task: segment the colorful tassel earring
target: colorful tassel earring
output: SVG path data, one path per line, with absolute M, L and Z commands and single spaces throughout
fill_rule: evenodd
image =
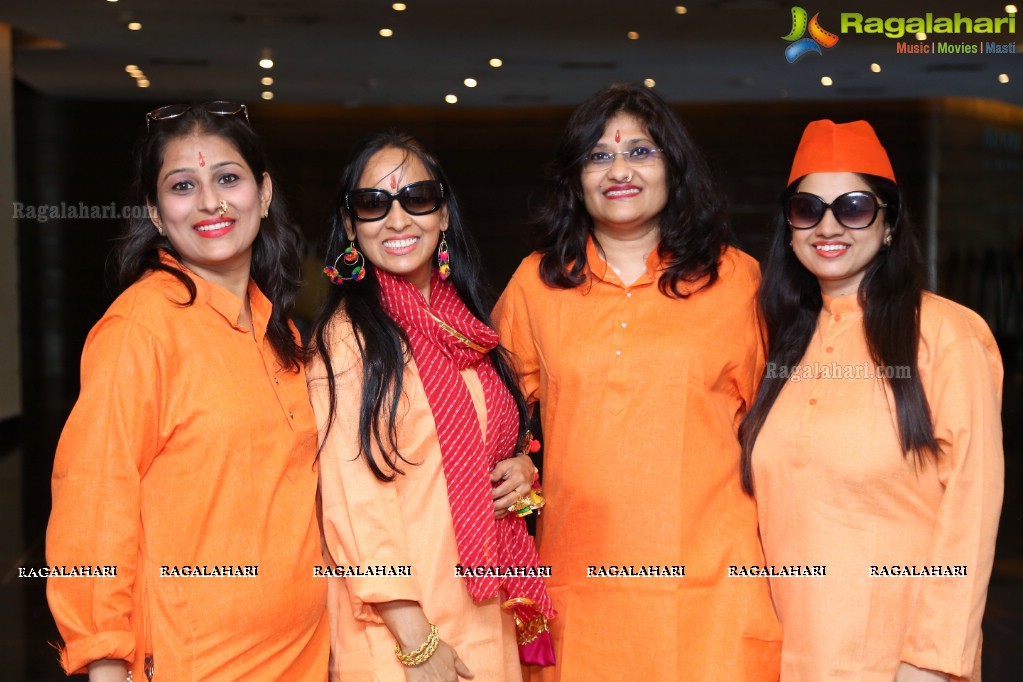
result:
M 438 262 L 440 276 L 441 280 L 447 280 L 451 274 L 451 270 L 449 260 L 448 246 L 444 235 L 442 232 L 441 240 L 438 246 L 437 258 Z
M 340 285 L 345 281 L 350 281 L 357 282 L 365 277 L 366 271 L 364 266 L 365 262 L 362 255 L 356 248 L 353 241 L 346 249 L 335 261 L 333 266 L 329 266 L 324 268 L 323 272 L 333 284 Z M 350 276 L 343 275 L 337 268 L 338 264 L 343 260 L 345 269 L 350 269 Z

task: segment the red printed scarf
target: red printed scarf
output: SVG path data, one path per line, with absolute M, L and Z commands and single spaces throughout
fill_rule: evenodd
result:
M 514 454 L 518 432 L 518 415 L 515 402 L 485 353 L 469 347 L 430 317 L 428 311 L 477 345 L 490 350 L 499 344 L 496 332 L 472 315 L 450 282 L 441 281 L 435 269 L 431 278 L 430 303 L 407 279 L 373 268 L 381 288 L 382 306 L 406 333 L 436 423 L 460 563 L 464 567 L 495 566 L 538 566 L 538 555 L 522 519 L 512 514 L 495 521 L 490 473 L 496 463 Z M 555 613 L 541 577 L 465 577 L 466 588 L 476 602 L 498 596 L 502 586 L 508 598 L 525 598 L 535 603 L 538 611 L 551 618 Z M 469 391 L 459 371 L 474 366 L 482 385 L 487 414 L 486 438 L 485 442 Z

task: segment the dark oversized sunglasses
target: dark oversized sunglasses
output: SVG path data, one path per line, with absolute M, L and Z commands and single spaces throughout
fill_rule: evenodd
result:
M 853 191 L 841 195 L 829 203 L 816 195 L 799 191 L 786 199 L 784 206 L 784 215 L 789 225 L 796 229 L 809 229 L 819 225 L 826 211 L 830 209 L 837 222 L 844 227 L 850 229 L 862 229 L 870 226 L 875 221 L 879 208 L 886 208 L 887 204 L 880 203 L 874 194 L 864 191 Z
M 352 190 L 345 195 L 345 206 L 356 220 L 367 222 L 383 219 L 389 212 L 392 202 L 397 200 L 406 213 L 418 216 L 430 214 L 438 210 L 443 203 L 444 196 L 443 185 L 439 181 L 429 180 L 408 184 L 393 194 L 382 189 L 370 188 Z
M 245 104 L 228 101 L 213 101 L 199 104 L 173 104 L 160 107 L 147 113 L 146 120 L 148 130 L 151 122 L 166 120 L 180 117 L 194 108 L 200 108 L 211 114 L 221 116 L 228 116 L 243 115 L 247 124 L 251 126 Z

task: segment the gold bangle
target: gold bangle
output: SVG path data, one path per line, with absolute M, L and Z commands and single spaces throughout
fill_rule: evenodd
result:
M 425 642 L 416 649 L 406 654 L 402 652 L 400 645 L 396 642 L 394 650 L 396 656 L 401 663 L 407 667 L 414 667 L 425 663 L 435 652 L 439 644 L 439 637 L 436 625 L 430 624 L 430 632 Z

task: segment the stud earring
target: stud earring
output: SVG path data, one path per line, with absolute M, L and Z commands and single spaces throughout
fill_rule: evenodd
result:
M 158 233 L 161 237 L 165 237 L 165 233 L 163 229 L 159 226 L 155 226 L 156 229 Z
M 444 233 L 442 231 L 441 240 L 438 246 L 437 258 L 440 276 L 441 280 L 447 280 L 451 275 L 451 270 L 449 262 L 449 256 L 448 247 Z
M 891 245 L 893 241 L 893 237 L 891 233 L 887 233 L 883 239 L 883 243 L 886 247 Z
M 357 282 L 364 278 L 366 274 L 365 266 L 365 260 L 361 253 L 356 249 L 353 241 L 335 261 L 333 266 L 329 266 L 324 268 L 323 272 L 333 284 L 340 285 L 347 281 Z M 343 275 L 338 269 L 338 264 L 343 261 L 345 269 L 350 270 L 350 274 L 347 276 Z

